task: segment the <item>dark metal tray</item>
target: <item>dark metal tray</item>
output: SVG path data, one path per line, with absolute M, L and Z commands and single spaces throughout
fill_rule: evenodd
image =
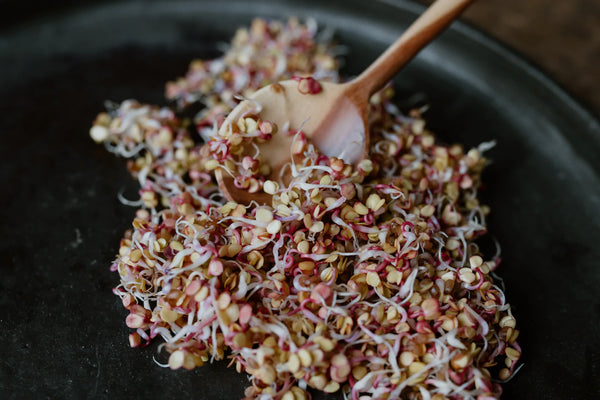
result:
M 163 105 L 163 82 L 184 74 L 191 58 L 217 56 L 217 43 L 228 41 L 235 29 L 255 17 L 313 16 L 322 25 L 334 28 L 339 41 L 348 47 L 346 74 L 358 73 L 413 20 L 423 7 L 400 1 L 280 1 L 225 2 L 139 1 L 109 2 L 43 15 L 26 24 L 16 24 L 0 33 L 0 186 L 0 398 L 41 398 L 167 398 L 240 399 L 248 380 L 221 363 L 189 372 L 164 370 L 152 361 L 165 359 L 154 346 L 141 350 L 128 348 L 125 311 L 111 291 L 118 277 L 107 269 L 116 253 L 120 236 L 130 223 L 135 210 L 120 204 L 116 195 L 121 189 L 134 196 L 136 185 L 125 170 L 124 164 L 88 138 L 88 127 L 107 99 L 118 101 L 131 98 Z M 428 102 L 430 127 L 445 141 L 473 145 L 496 138 L 498 144 L 489 154 L 494 161 L 485 174 L 485 199 L 492 208 L 489 230 L 502 246 L 503 262 L 499 271 L 520 327 L 524 367 L 504 388 L 506 399 L 581 399 L 599 396 L 600 356 L 600 269 L 597 262 L 600 258 L 600 126 L 597 120 L 538 70 L 490 38 L 462 24 L 456 24 L 396 77 L 401 106 Z

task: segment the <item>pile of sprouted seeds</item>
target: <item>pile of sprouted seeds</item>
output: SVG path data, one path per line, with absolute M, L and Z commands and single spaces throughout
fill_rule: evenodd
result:
M 500 260 L 498 254 L 485 259 L 474 240 L 486 233 L 485 217 L 490 210 L 477 199 L 486 144 L 465 152 L 460 145 L 439 145 L 417 110 L 402 116 L 391 103 L 392 89 L 388 88 L 372 98 L 370 113 L 370 158 L 353 167 L 319 153 L 309 142 L 300 140 L 301 162 L 292 164 L 293 178 L 288 184 L 264 179 L 270 169 L 260 153 L 253 157 L 236 157 L 248 142 L 269 140 L 278 128 L 251 115 L 241 119 L 222 137 L 217 132 L 228 112 L 245 96 L 263 85 L 296 76 L 311 76 L 317 80 L 338 80 L 337 48 L 328 39 L 318 41 L 314 23 L 264 21 L 257 18 L 249 29 L 239 28 L 224 56 L 210 61 L 194 61 L 185 77 L 167 84 L 167 99 L 174 100 L 175 110 L 126 100 L 98 116 L 89 134 L 113 152 L 129 159 L 127 166 L 140 183 L 139 211 L 121 242 L 118 256 L 111 268 L 119 274 L 120 283 L 114 290 L 129 311 L 125 324 L 133 330 L 128 339 L 132 347 L 145 346 L 158 335 L 163 338 L 170 369 L 192 369 L 210 361 L 229 358 L 238 371 L 251 374 L 251 385 L 244 391 L 247 399 L 300 400 L 310 398 L 309 387 L 330 393 L 341 391 L 349 399 L 492 399 L 501 396 L 500 383 L 512 377 L 520 357 L 515 318 L 493 274 Z M 272 205 L 244 205 L 224 200 L 212 174 L 217 167 L 233 173 L 242 188 L 272 194 Z M 197 101 L 205 106 L 192 123 L 177 115 Z

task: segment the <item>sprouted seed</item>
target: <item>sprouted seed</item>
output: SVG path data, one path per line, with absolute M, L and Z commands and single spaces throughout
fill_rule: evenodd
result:
M 317 93 L 323 80 L 338 81 L 338 48 L 327 38 L 316 40 L 316 24 L 292 19 L 285 23 L 256 19 L 249 29 L 239 29 L 224 56 L 210 61 L 193 61 L 186 76 L 167 84 L 166 95 L 176 103 L 175 110 L 127 100 L 98 115 L 90 132 L 95 141 L 104 143 L 109 150 L 129 159 L 127 166 L 140 185 L 140 209 L 121 242 L 118 255 L 111 268 L 119 274 L 120 283 L 114 290 L 129 313 L 125 324 L 134 331 L 128 336 L 131 347 L 144 346 L 160 335 L 170 356 L 167 364 L 171 369 L 200 367 L 206 362 L 228 358 L 238 371 L 252 376 L 244 398 L 298 400 L 310 398 L 309 387 L 329 393 L 341 391 L 347 399 L 489 399 L 501 396 L 500 382 L 512 378 L 521 355 L 515 318 L 493 274 L 500 262 L 499 253 L 486 258 L 474 240 L 485 234 L 489 208 L 478 199 L 488 143 L 466 151 L 459 145 L 441 145 L 427 128 L 419 109 L 402 116 L 391 103 L 391 86 L 372 97 L 370 111 L 370 158 L 354 167 L 320 153 L 303 134 L 247 114 L 219 135 L 226 114 L 237 104 L 237 95 L 246 96 L 268 83 L 299 76 L 299 90 Z M 278 134 L 294 134 L 291 182 L 268 180 L 270 169 L 267 158 L 258 152 L 248 155 L 242 150 Z M 234 177 L 238 188 L 272 194 L 272 205 L 246 205 L 225 201 L 212 175 L 218 167 Z M 198 143 L 189 122 L 178 113 L 197 101 L 206 105 L 192 123 L 203 143 Z

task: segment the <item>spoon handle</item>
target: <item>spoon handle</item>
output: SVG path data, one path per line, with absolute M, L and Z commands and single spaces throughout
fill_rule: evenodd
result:
M 437 0 L 382 54 L 364 71 L 350 83 L 354 88 L 369 97 L 375 92 L 380 89 L 409 61 L 424 47 L 448 26 L 474 0 Z

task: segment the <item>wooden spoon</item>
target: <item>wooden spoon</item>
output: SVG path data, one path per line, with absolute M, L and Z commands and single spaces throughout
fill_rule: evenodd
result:
M 473 0 L 438 0 L 431 6 L 372 64 L 356 78 L 344 84 L 320 82 L 321 91 L 314 94 L 299 91 L 298 80 L 288 80 L 261 88 L 248 99 L 241 102 L 228 116 L 220 129 L 225 131 L 241 117 L 250 114 L 258 114 L 260 118 L 274 123 L 280 127 L 287 126 L 291 129 L 301 129 L 317 148 L 327 156 L 341 158 L 347 163 L 355 165 L 368 155 L 369 140 L 367 111 L 370 97 L 392 79 L 395 74 L 425 46 L 447 27 Z M 272 172 L 268 179 L 289 181 L 290 168 L 281 168 L 292 159 L 290 148 L 294 137 L 279 132 L 270 140 L 259 146 L 260 152 L 271 167 Z M 260 204 L 271 204 L 271 195 L 261 192 L 251 193 L 234 185 L 233 178 L 219 168 L 215 172 L 219 186 L 226 198 L 247 205 L 253 200 Z M 248 149 L 248 154 L 254 153 L 255 149 Z

